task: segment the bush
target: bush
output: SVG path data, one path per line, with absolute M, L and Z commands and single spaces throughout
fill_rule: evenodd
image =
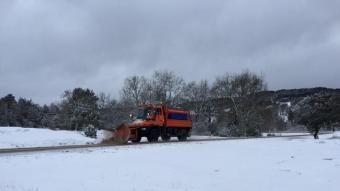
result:
M 94 127 L 93 125 L 88 125 L 88 126 L 84 128 L 84 132 L 85 136 L 92 138 L 97 138 L 97 131 Z
M 253 127 L 249 127 L 251 128 L 247 128 L 246 131 L 247 136 L 255 136 L 253 137 L 261 136 L 261 133 L 260 132 L 257 128 Z

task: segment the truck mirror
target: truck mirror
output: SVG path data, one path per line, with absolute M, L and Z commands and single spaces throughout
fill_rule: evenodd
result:
M 134 114 L 130 113 L 129 116 L 130 119 L 132 120 L 136 120 L 136 116 Z
M 149 112 L 148 112 L 146 116 L 147 119 L 151 119 L 151 116 Z

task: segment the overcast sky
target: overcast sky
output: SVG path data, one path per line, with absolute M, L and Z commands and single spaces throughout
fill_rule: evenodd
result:
M 264 74 L 270 89 L 293 88 L 323 86 L 340 88 L 340 0 L 334 0 L 164 0 L 21 0 L 0 0 L 0 97 L 12 92 L 17 97 L 30 98 L 39 103 L 48 103 L 59 100 L 64 90 L 79 87 L 87 87 L 99 92 L 106 92 L 118 98 L 120 89 L 125 78 L 134 74 L 149 76 L 156 70 L 172 70 L 187 80 L 207 79 L 211 81 L 217 76 L 227 72 L 236 73 L 245 69 Z

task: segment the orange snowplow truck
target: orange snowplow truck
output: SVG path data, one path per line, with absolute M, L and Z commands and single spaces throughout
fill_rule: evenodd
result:
M 179 141 L 185 141 L 191 134 L 192 125 L 192 121 L 190 116 L 190 112 L 185 110 L 179 109 L 169 108 L 163 104 L 147 104 L 140 107 L 137 115 L 135 119 L 132 123 L 128 125 L 130 132 L 129 139 L 133 142 L 140 142 L 142 137 L 146 137 L 149 142 L 157 142 L 160 136 L 163 141 L 169 141 L 171 137 L 177 137 Z

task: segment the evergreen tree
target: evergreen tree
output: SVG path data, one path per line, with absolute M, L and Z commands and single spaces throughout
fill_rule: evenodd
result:
M 67 127 L 69 129 L 75 130 L 79 130 L 89 125 L 98 126 L 98 122 L 99 115 L 98 110 L 98 106 L 97 104 L 98 98 L 92 90 L 79 88 L 75 88 L 72 92 L 68 91 L 65 91 L 64 96 L 64 100 L 61 106 L 61 113 L 59 116 Z
M 334 94 L 324 93 L 319 93 L 309 96 L 300 101 L 293 109 L 295 121 L 300 124 L 306 125 L 308 130 L 312 133 L 315 139 L 318 139 L 319 132 L 322 127 L 326 128 L 331 129 L 332 124 L 339 123 L 340 121 L 340 95 L 335 93 Z
M 8 94 L 8 95 L 0 99 L 0 125 L 5 126 L 18 126 L 16 113 L 17 111 L 17 102 L 15 98 L 12 94 Z
M 35 104 L 31 101 L 33 100 L 29 100 L 22 98 L 21 97 L 18 101 L 17 108 L 17 120 L 20 126 L 25 127 L 42 127 L 41 121 L 42 117 L 42 111 L 41 107 L 37 104 Z

